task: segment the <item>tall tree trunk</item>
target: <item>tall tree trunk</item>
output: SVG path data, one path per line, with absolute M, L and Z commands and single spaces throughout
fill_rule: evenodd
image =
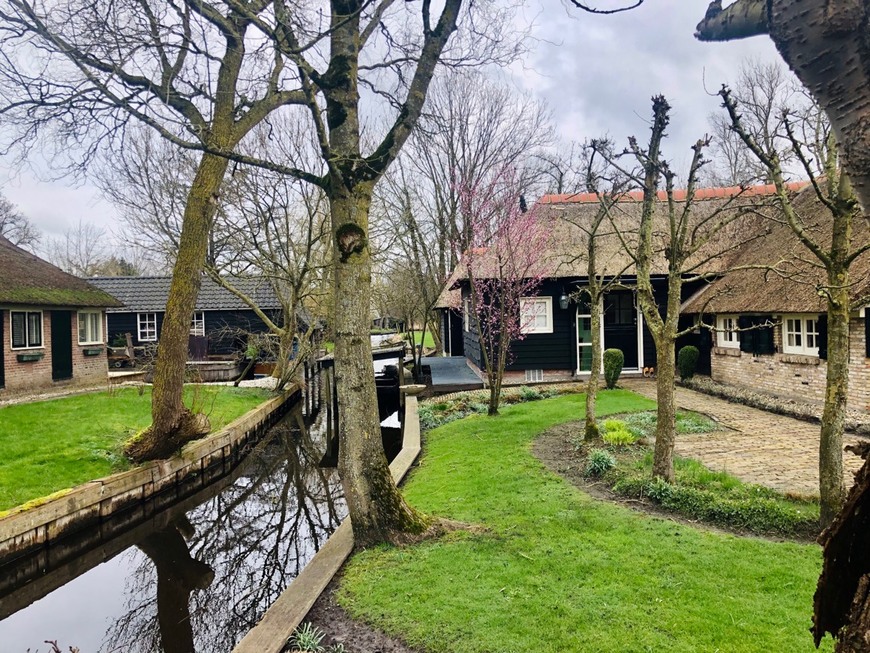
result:
M 656 339 L 657 365 L 656 369 L 657 381 L 657 418 L 653 466 L 653 478 L 661 478 L 670 483 L 675 482 L 673 458 L 675 443 L 675 416 L 676 408 L 674 395 L 675 373 L 675 340 L 673 331 L 669 329 Z
M 600 329 L 601 313 L 601 294 L 598 289 L 592 290 L 592 276 L 590 276 L 590 294 L 591 350 L 591 366 L 590 375 L 586 387 L 586 407 L 584 439 L 588 441 L 599 439 L 600 433 L 596 419 L 596 405 L 597 391 L 599 387 L 602 346 Z
M 170 456 L 186 442 L 201 436 L 209 430 L 208 420 L 203 416 L 195 416 L 183 406 L 183 394 L 185 366 L 187 360 L 190 325 L 200 287 L 209 238 L 217 208 L 219 191 L 228 165 L 228 159 L 209 154 L 203 154 L 190 190 L 185 208 L 178 252 L 170 285 L 169 296 L 159 341 L 152 396 L 152 425 L 127 445 L 126 454 L 135 461 L 149 460 Z
M 845 497 L 843 473 L 843 436 L 849 380 L 849 276 L 847 270 L 831 270 L 828 275 L 829 292 L 828 309 L 828 352 L 825 399 L 820 437 L 819 460 L 820 495 L 820 519 L 822 527 L 827 527 L 842 507 Z
M 392 478 L 382 444 L 369 336 L 369 321 L 371 290 L 371 260 L 368 240 L 368 215 L 371 199 L 371 185 L 359 184 L 355 190 L 331 189 L 330 204 L 334 238 L 335 309 L 333 317 L 335 341 L 335 370 L 338 393 L 340 443 L 338 467 L 352 523 L 356 546 L 365 546 L 386 541 L 396 541 L 401 533 L 423 532 L 428 522 L 404 501 Z

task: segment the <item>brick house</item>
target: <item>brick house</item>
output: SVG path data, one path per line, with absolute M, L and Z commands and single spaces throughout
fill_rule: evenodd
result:
M 825 273 L 779 215 L 779 220 L 766 221 L 764 235 L 739 247 L 732 266 L 777 266 L 777 273 L 761 269 L 733 270 L 701 288 L 681 306 L 681 312 L 714 328 L 699 330 L 698 339 L 704 340 L 710 375 L 714 380 L 799 399 L 824 401 L 827 366 L 827 307 L 823 292 Z M 866 253 L 854 261 L 850 269 L 853 312 L 850 321 L 850 367 L 849 408 L 870 410 L 870 254 Z M 793 204 L 810 234 L 820 242 L 829 242 L 833 219 L 809 186 L 794 198 Z M 853 247 L 858 247 L 870 238 L 864 225 L 855 228 Z
M 107 381 L 106 329 L 106 309 L 121 305 L 115 298 L 85 281 L 68 274 L 51 264 L 22 249 L 0 235 L 0 369 L 0 396 L 61 386 L 95 386 Z

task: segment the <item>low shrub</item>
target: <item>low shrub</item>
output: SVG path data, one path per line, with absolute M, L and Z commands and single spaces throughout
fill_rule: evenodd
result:
M 606 349 L 603 353 L 604 376 L 607 389 L 614 389 L 621 374 L 624 363 L 624 355 L 622 351 L 618 349 Z
M 676 423 L 676 432 L 680 434 L 689 433 L 706 433 L 721 429 L 717 423 L 703 415 L 698 413 L 680 411 L 676 413 L 675 419 Z M 638 438 L 650 438 L 654 436 L 657 422 L 657 415 L 655 411 L 644 411 L 625 415 L 623 419 L 628 430 Z
M 660 479 L 651 479 L 652 454 L 648 453 L 633 465 L 620 462 L 617 468 L 607 476 L 611 479 L 613 492 L 623 497 L 649 500 L 665 509 L 692 519 L 760 534 L 774 534 L 790 536 L 807 536 L 818 533 L 818 503 L 787 499 L 771 489 L 744 483 L 727 473 L 711 471 L 695 460 L 675 458 L 676 483 L 672 484 Z
M 602 434 L 602 438 L 605 443 L 615 446 L 625 446 L 635 444 L 639 438 L 623 425 L 621 428 L 609 429 Z
M 677 366 L 681 381 L 689 379 L 693 377 L 696 371 L 699 357 L 699 351 L 697 347 L 691 345 L 682 347 L 678 352 L 677 361 Z
M 610 452 L 602 449 L 596 449 L 591 451 L 587 459 L 585 470 L 585 475 L 591 477 L 601 477 L 616 466 L 616 460 Z
M 530 387 L 526 386 L 522 386 L 519 390 L 519 394 L 522 401 L 533 401 L 542 399 L 543 395 L 540 390 Z

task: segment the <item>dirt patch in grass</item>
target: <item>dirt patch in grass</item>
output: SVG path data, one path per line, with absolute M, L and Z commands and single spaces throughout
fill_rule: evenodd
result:
M 326 634 L 321 644 L 325 647 L 342 644 L 346 653 L 421 653 L 416 649 L 411 648 L 398 639 L 390 636 L 360 621 L 354 620 L 337 602 L 334 596 L 340 582 L 340 576 L 335 577 L 320 596 L 304 620 L 311 623 Z
M 646 498 L 628 498 L 613 491 L 611 483 L 604 479 L 592 478 L 586 475 L 586 452 L 578 449 L 572 441 L 582 437 L 583 429 L 583 422 L 571 422 L 556 426 L 548 430 L 534 441 L 531 452 L 552 471 L 561 476 L 597 499 L 620 504 L 634 509 L 678 522 L 719 532 L 726 532 L 747 537 L 758 537 L 775 541 L 789 540 L 799 542 L 812 542 L 818 534 L 817 529 L 802 530 L 791 535 L 758 533 L 723 524 L 705 522 L 667 509 Z M 599 446 L 600 442 L 592 446 Z

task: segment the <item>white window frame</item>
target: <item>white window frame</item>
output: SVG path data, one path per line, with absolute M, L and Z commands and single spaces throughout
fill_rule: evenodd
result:
M 538 296 L 534 297 L 526 297 L 520 298 L 520 307 L 521 333 L 526 334 L 544 334 L 553 333 L 553 298 L 550 296 Z M 546 319 L 546 324 L 541 326 L 534 324 L 530 324 L 527 319 L 529 315 L 539 316 L 543 315 Z M 534 314 L 528 313 L 526 306 L 533 303 L 542 305 L 543 310 L 536 308 Z
M 9 310 L 9 318 L 10 348 L 14 350 L 45 349 L 44 338 L 44 318 L 43 311 L 39 310 L 21 310 L 17 311 Z M 14 346 L 14 326 L 13 314 L 24 314 L 25 346 Z M 30 315 L 39 314 L 39 344 L 31 344 L 33 340 L 30 333 Z
M 465 332 L 471 332 L 471 302 L 470 298 L 464 298 L 463 301 L 463 328 Z
M 78 345 L 90 345 L 103 344 L 103 320 L 101 311 L 79 311 L 77 314 L 78 330 Z M 96 326 L 96 333 L 88 333 L 89 327 L 94 325 L 86 323 L 95 319 Z M 95 338 L 87 339 L 89 338 L 82 339 L 82 327 L 85 326 L 86 331 L 86 335 L 95 335 Z
M 153 342 L 157 341 L 157 312 L 142 312 L 137 314 L 137 336 L 139 341 L 144 342 Z M 149 336 L 148 333 L 152 329 L 148 329 L 148 324 L 153 321 L 153 336 Z M 147 331 L 145 336 L 143 336 L 143 324 L 145 324 Z
M 716 316 L 716 341 L 718 347 L 739 349 L 740 345 L 740 335 L 738 329 L 738 316 L 731 314 L 724 314 Z
M 191 321 L 190 335 L 195 337 L 200 336 L 206 336 L 205 327 L 205 315 L 204 311 L 194 311 Z
M 818 314 L 792 314 L 782 316 L 782 349 L 784 353 L 817 357 L 819 352 L 818 343 L 819 334 L 818 329 Z M 815 346 L 807 346 L 811 339 Z

